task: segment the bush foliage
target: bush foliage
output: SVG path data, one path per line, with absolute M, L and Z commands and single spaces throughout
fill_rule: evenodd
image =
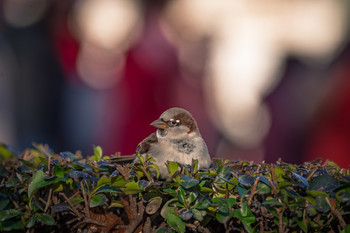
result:
M 274 164 L 262 163 L 258 164 L 241 161 L 215 160 L 209 169 L 199 171 L 197 160 L 190 165 L 168 162 L 169 177 L 167 181 L 157 179 L 157 166 L 152 163 L 152 157 L 139 157 L 139 163 L 117 164 L 112 157 L 102 156 L 102 148 L 94 147 L 94 155 L 84 159 L 79 152 L 75 153 L 65 152 L 56 155 L 45 145 L 35 145 L 35 149 L 28 149 L 19 155 L 14 154 L 8 146 L 0 145 L 0 232 L 174 232 L 350 232 L 350 171 L 340 168 L 332 162 L 321 163 L 316 161 L 297 165 L 290 164 L 279 161 Z

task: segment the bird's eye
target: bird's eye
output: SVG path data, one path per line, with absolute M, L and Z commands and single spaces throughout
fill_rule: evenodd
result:
M 180 120 L 170 119 L 168 123 L 170 126 L 177 126 L 180 122 Z

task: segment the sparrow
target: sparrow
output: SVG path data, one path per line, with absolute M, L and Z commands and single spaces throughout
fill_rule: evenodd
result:
M 184 109 L 176 107 L 173 107 L 163 112 L 157 120 L 153 121 L 150 125 L 158 129 L 137 145 L 136 153 L 144 156 L 147 154 L 151 156 L 155 160 L 155 164 L 159 167 L 160 179 L 164 179 L 168 178 L 167 161 L 173 161 L 182 164 L 192 164 L 192 159 L 198 159 L 198 169 L 208 168 L 212 162 L 208 151 L 207 146 L 200 133 L 196 121 L 190 113 Z

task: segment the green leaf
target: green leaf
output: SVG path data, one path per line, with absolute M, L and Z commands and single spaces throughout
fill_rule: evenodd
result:
M 43 213 L 36 213 L 35 215 L 37 219 L 37 220 L 46 225 L 55 225 L 55 221 L 53 217 L 51 215 Z
M 330 197 L 329 194 L 326 193 L 321 191 L 313 190 L 306 190 L 306 193 L 313 197 L 317 197 L 321 195 L 325 196 Z
M 199 210 L 204 210 L 209 207 L 210 203 L 211 202 L 207 199 L 204 199 L 200 201 L 196 200 L 199 201 L 194 205 L 194 209 L 195 208 Z
M 241 208 L 240 207 L 241 215 L 244 217 L 248 216 L 249 212 L 250 214 L 250 209 L 247 204 L 247 202 L 243 202 Z
M 299 227 L 304 231 L 302 232 L 306 232 L 307 233 L 308 231 L 308 227 L 305 221 L 301 220 L 297 220 L 297 223 Z
M 198 169 L 198 159 L 192 159 L 192 172 L 193 174 L 197 173 Z
M 89 203 L 89 207 L 93 208 L 94 207 L 103 205 L 107 200 L 107 197 L 103 194 L 99 193 L 92 197 Z
M 109 208 L 116 207 L 121 208 L 125 208 L 121 202 L 121 201 L 116 200 L 112 200 L 112 202 L 110 206 L 109 207 Z
M 318 176 L 313 179 L 311 184 L 310 186 L 310 190 L 321 191 L 327 193 L 329 193 L 336 189 L 338 186 L 339 188 L 339 184 L 337 180 L 337 179 L 330 175 L 326 174 L 323 175 L 319 176 Z
M 185 205 L 185 192 L 183 188 L 181 186 L 180 189 L 178 191 L 178 195 L 177 195 L 179 202 Z
M 81 197 L 75 197 L 70 200 L 70 201 L 73 206 L 74 206 L 83 202 L 85 200 Z
M 343 233 L 350 233 L 350 224 L 346 225 L 345 228 L 340 232 Z
M 8 148 L 5 144 L 0 143 L 0 159 L 1 157 L 0 162 L 1 160 L 5 161 L 9 159 L 14 155 Z
M 322 195 L 315 197 L 316 205 L 317 210 L 321 212 L 325 213 L 329 211 L 330 211 L 330 207 L 326 200 L 326 196 L 325 195 Z
M 190 177 L 186 175 L 182 175 L 184 176 L 181 176 L 180 183 L 183 188 L 188 189 L 193 187 L 199 184 L 199 181 Z
M 33 227 L 35 225 L 36 221 L 36 219 L 37 219 L 35 215 L 31 217 L 28 221 L 26 227 L 29 228 Z
M 6 231 L 13 232 L 13 230 L 23 230 L 19 232 L 24 232 L 24 227 L 25 227 L 23 222 L 22 221 L 18 219 L 19 220 L 11 220 L 0 222 L 0 229 L 4 231 Z M 19 231 L 14 231 L 14 232 L 18 232 Z
M 125 185 L 124 193 L 127 194 L 136 194 L 141 192 L 142 191 L 138 184 L 139 183 L 137 183 L 134 181 L 130 182 Z
M 160 172 L 159 173 L 159 168 L 156 164 L 152 164 L 147 166 L 150 167 L 156 170 L 157 176 L 155 177 L 159 178 Z
M 28 189 L 28 197 L 31 198 L 34 193 L 41 188 L 51 184 L 54 183 L 55 180 L 48 180 L 44 178 L 48 175 L 41 170 L 39 170 L 33 175 L 32 180 L 29 184 Z
M 90 157 L 92 158 L 89 159 L 96 161 L 96 162 L 100 162 L 100 161 L 102 157 L 102 148 L 99 146 L 94 146 L 93 151 L 94 149 L 94 155 Z
M 141 164 L 144 165 L 145 163 L 144 158 L 141 154 L 140 156 L 140 153 L 138 153 L 137 156 Z
M 149 201 L 149 202 L 146 207 L 145 210 L 147 214 L 151 215 L 157 212 L 160 207 L 162 202 L 162 198 L 157 196 L 158 197 L 151 198 Z
M 0 201 L 0 211 L 6 208 L 8 204 L 10 201 L 9 199 L 4 199 Z
M 192 209 L 193 215 L 193 217 L 199 221 L 202 221 L 205 215 L 206 215 L 206 211 L 204 210 Z
M 285 175 L 285 171 L 284 170 L 281 166 L 276 166 L 274 170 L 275 177 L 278 182 L 280 182 L 284 181 L 283 176 Z
M 255 178 L 247 174 L 246 174 L 242 176 L 241 176 L 238 178 L 239 184 L 246 188 L 251 188 L 253 185 L 255 181 Z
M 197 198 L 197 194 L 196 194 L 192 192 L 188 195 L 187 194 L 186 201 L 188 205 L 192 204 L 196 199 Z
M 114 187 L 118 187 L 116 188 L 123 187 L 126 185 L 126 182 L 122 175 L 118 175 L 120 176 L 114 177 L 112 179 L 112 184 L 110 184 Z
M 166 219 L 167 223 L 177 232 L 181 233 L 185 231 L 186 226 L 185 222 L 183 222 L 179 216 L 174 214 L 168 214 L 168 215 Z
M 12 218 L 23 214 L 22 212 L 16 209 L 7 209 L 9 210 L 4 210 L 0 212 L 0 221 L 4 221 Z
M 101 176 L 97 182 L 96 189 L 94 190 L 96 190 L 102 187 L 103 186 L 111 184 L 111 179 L 103 176 L 102 177 Z
M 271 192 L 271 190 L 270 186 L 269 186 L 264 183 L 259 182 L 258 184 L 255 192 L 258 194 L 262 195 L 267 194 Z
M 229 221 L 233 216 L 233 212 L 229 213 L 230 212 L 224 212 L 220 211 L 220 208 L 219 210 L 216 214 L 216 218 L 219 222 L 224 224 L 225 223 Z
M 250 191 L 249 190 L 239 186 L 238 186 L 235 188 L 238 192 L 240 197 L 242 198 L 246 195 L 248 195 L 246 194 Z
M 57 166 L 54 167 L 54 172 L 55 176 L 57 176 L 59 178 L 64 178 L 64 170 L 61 168 Z
M 230 208 L 234 205 L 236 204 L 236 199 L 234 198 L 228 198 L 227 201 L 229 209 Z
M 170 161 L 167 161 L 167 164 L 168 170 L 171 176 L 173 176 L 178 169 L 179 166 L 178 163 Z
M 168 189 L 163 189 L 163 192 L 167 193 L 172 196 L 175 197 L 177 196 L 177 192 L 175 190 L 171 189 L 166 188 Z
M 111 186 L 107 185 L 102 187 L 98 189 L 97 189 L 95 193 L 97 194 L 98 193 L 122 193 L 122 191 L 121 190 Z

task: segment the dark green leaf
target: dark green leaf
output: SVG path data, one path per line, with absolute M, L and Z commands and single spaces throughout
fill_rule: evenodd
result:
M 62 158 L 67 159 L 68 159 L 73 162 L 74 161 L 77 159 L 76 155 L 70 152 L 61 152 L 60 155 Z
M 238 192 L 240 197 L 242 198 L 250 191 L 242 187 L 238 186 L 235 188 Z
M 316 204 L 316 209 L 320 212 L 326 213 L 326 212 L 330 211 L 330 207 L 326 200 L 326 196 L 324 195 L 320 195 L 315 198 Z
M 307 179 L 300 175 L 296 173 L 293 173 L 293 177 L 301 181 L 302 184 L 304 188 L 309 188 L 309 186 L 310 186 L 308 181 L 307 180 Z
M 249 175 L 246 174 L 238 178 L 239 184 L 246 188 L 248 188 L 252 187 L 255 181 L 255 178 Z
M 29 228 L 33 227 L 35 225 L 36 221 L 36 216 L 35 215 L 31 217 L 28 221 L 26 227 Z
M 95 193 L 97 194 L 98 193 L 122 193 L 122 191 L 121 190 L 111 186 L 107 185 L 105 186 L 104 186 L 98 189 L 98 191 L 97 189 Z
M 0 200 L 0 211 L 6 208 L 8 204 L 10 201 L 9 199 L 2 199 L 4 200 Z
M 37 219 L 37 220 L 46 225 L 55 225 L 55 221 L 53 217 L 51 215 L 43 213 L 36 213 L 35 215 Z
M 192 188 L 193 187 L 199 184 L 199 181 L 190 177 L 186 175 L 182 175 L 180 181 L 181 179 L 181 186 L 186 189 Z
M 4 221 L 9 219 L 23 214 L 22 212 L 16 209 L 7 209 L 9 210 L 4 210 L 0 212 L 0 221 Z
M 191 209 L 183 209 L 185 210 L 181 210 L 179 214 L 179 216 L 180 216 L 182 220 L 186 221 L 190 220 L 193 216 L 193 213 Z
M 76 205 L 81 203 L 85 200 L 81 197 L 75 197 L 70 200 L 71 204 L 75 206 Z
M 193 215 L 193 217 L 199 221 L 202 221 L 204 216 L 206 215 L 206 211 L 202 210 L 194 209 L 192 209 Z
M 94 207 L 103 205 L 107 200 L 107 198 L 104 194 L 100 193 L 92 197 L 89 203 L 89 207 L 93 208 Z
M 339 187 L 339 183 L 338 183 L 337 179 L 327 174 L 323 174 L 325 175 L 318 176 L 313 179 L 311 185 L 310 184 L 310 189 L 313 190 L 321 191 L 326 193 L 330 193 L 331 192 L 338 187 Z
M 299 227 L 304 231 L 302 232 L 306 232 L 307 233 L 308 232 L 308 228 L 306 222 L 302 220 L 297 220 L 297 223 Z
M 185 231 L 186 226 L 185 222 L 183 222 L 179 216 L 174 214 L 169 214 L 166 219 L 167 222 L 176 232 L 181 233 Z
M 13 232 L 13 231 L 13 230 L 21 230 L 20 232 L 23 232 L 24 228 L 25 227 L 23 223 L 20 219 L 16 220 L 11 219 L 11 220 L 4 221 L 0 223 L 2 225 L 0 225 L 3 231 L 8 231 Z M 19 231 L 15 231 L 14 232 L 17 232 Z
M 181 186 L 180 189 L 178 191 L 178 195 L 177 196 L 180 203 L 185 204 L 185 192 L 183 188 Z

